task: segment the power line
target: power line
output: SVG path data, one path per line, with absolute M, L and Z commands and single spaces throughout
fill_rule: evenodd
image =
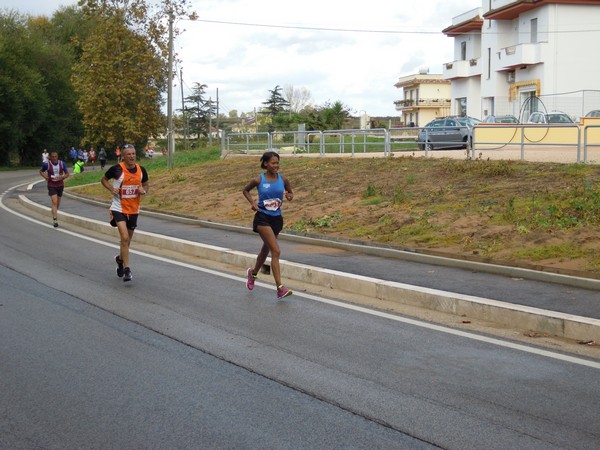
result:
M 201 19 L 197 19 L 193 22 L 211 23 L 215 24 L 270 28 L 306 30 L 317 31 L 351 32 L 355 33 L 390 34 L 407 34 L 430 35 L 438 35 L 443 33 L 440 31 L 432 31 L 388 30 L 352 29 L 305 26 L 283 25 L 249 23 L 224 21 Z M 600 31 L 600 27 L 595 29 L 555 30 L 544 31 L 539 33 L 553 34 L 597 32 Z M 479 30 L 466 33 L 461 33 L 461 35 L 477 35 L 482 34 Z M 506 34 L 506 32 L 486 32 L 487 35 L 495 35 Z M 518 33 L 530 34 L 530 31 L 522 31 Z
M 252 23 L 234 22 L 200 19 L 196 19 L 195 22 L 213 23 L 217 24 L 232 25 L 255 27 L 290 29 L 324 31 L 348 32 L 371 33 L 403 34 L 439 34 L 439 31 L 417 31 L 395 30 L 379 30 L 357 29 L 330 28 L 322 27 L 301 26 L 285 25 L 262 24 Z

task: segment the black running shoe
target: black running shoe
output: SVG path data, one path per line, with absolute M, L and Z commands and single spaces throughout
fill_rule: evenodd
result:
M 118 255 L 115 257 L 116 265 L 117 263 L 116 273 L 119 278 L 123 277 L 124 273 L 124 267 L 123 262 Z
M 59 226 L 58 223 L 57 219 L 55 217 L 53 220 L 53 224 L 54 228 L 57 228 Z
M 125 267 L 124 269 L 124 273 L 123 280 L 125 282 L 131 281 L 132 279 L 132 273 L 129 267 Z

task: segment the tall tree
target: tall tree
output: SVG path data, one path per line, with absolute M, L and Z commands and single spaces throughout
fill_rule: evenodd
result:
M 79 0 L 85 15 L 94 16 L 99 23 L 82 45 L 83 52 L 73 74 L 73 83 L 79 95 L 79 107 L 82 112 L 85 129 L 85 139 L 90 142 L 111 145 L 127 142 L 142 144 L 151 136 L 159 133 L 164 127 L 164 118 L 161 112 L 168 71 L 168 47 L 165 18 L 176 18 L 185 15 L 194 19 L 195 13 L 187 14 L 188 0 L 164 0 L 156 13 L 152 14 L 146 0 Z
M 79 111 L 77 107 L 77 97 L 71 82 L 72 66 L 80 53 L 74 43 L 88 32 L 90 25 L 84 21 L 83 16 L 76 8 L 71 7 L 62 9 L 55 13 L 50 20 L 42 16 L 29 19 L 29 29 L 32 36 L 42 43 L 38 48 L 38 52 L 31 54 L 30 61 L 38 67 L 43 78 L 44 87 L 48 94 L 49 101 L 47 115 L 31 141 L 31 147 L 46 148 L 61 151 L 78 144 L 83 136 L 83 128 Z M 64 26 L 68 22 L 72 26 Z
M 288 101 L 282 96 L 281 92 L 282 88 L 278 85 L 272 90 L 269 90 L 270 96 L 262 105 L 266 105 L 263 112 L 269 115 L 273 118 L 275 116 L 279 113 L 285 111 L 290 105 Z
M 306 107 L 310 105 L 311 99 L 311 95 L 307 88 L 303 87 L 298 88 L 291 85 L 285 85 L 284 90 L 285 98 L 289 104 L 291 112 L 297 113 L 301 111 Z
M 184 102 L 186 110 L 184 114 L 189 118 L 190 134 L 196 134 L 198 139 L 202 135 L 208 136 L 208 131 L 211 114 L 214 114 L 214 108 L 211 101 L 205 99 L 205 92 L 207 85 L 195 82 L 192 90 L 192 94 L 184 99 Z

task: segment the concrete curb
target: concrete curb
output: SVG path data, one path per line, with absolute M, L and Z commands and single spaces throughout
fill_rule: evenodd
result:
M 496 323 L 514 328 L 525 329 L 571 339 L 600 341 L 600 320 L 513 304 L 472 296 L 453 293 L 367 277 L 280 260 L 282 275 L 286 278 L 308 283 L 332 289 L 386 301 L 419 307 L 437 311 Z M 204 259 L 216 261 L 239 267 L 242 271 L 254 264 L 256 256 L 235 250 L 187 241 L 181 239 L 138 230 L 134 239 L 140 243 Z M 67 213 L 61 213 L 61 221 L 69 223 L 115 237 L 115 229 L 107 223 L 91 219 L 78 217 Z M 34 202 L 20 194 L 19 199 L 24 206 L 45 214 L 51 209 Z
M 362 244 L 285 233 L 281 233 L 278 239 L 306 244 L 339 249 L 381 257 L 401 259 L 407 261 L 469 270 L 511 277 L 558 284 L 586 289 L 600 291 L 600 280 L 596 279 L 573 276 L 524 268 L 507 266 L 452 258 L 377 246 L 370 246 Z M 143 214 L 152 217 L 166 219 L 171 221 L 249 234 L 254 234 L 250 228 L 235 225 L 218 223 L 200 219 L 162 213 L 142 208 Z M 110 203 L 86 198 L 65 191 L 66 196 L 91 204 L 109 207 Z

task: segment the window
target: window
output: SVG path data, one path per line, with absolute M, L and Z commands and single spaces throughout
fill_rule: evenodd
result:
M 537 43 L 538 41 L 538 25 L 537 18 L 535 18 L 530 20 L 530 42 L 533 43 Z
M 466 60 L 466 49 L 467 45 L 466 41 L 462 41 L 464 42 L 461 42 L 461 60 Z
M 463 97 L 464 98 L 458 98 L 456 99 L 457 115 L 460 116 L 466 116 L 467 114 L 467 98 Z
M 488 48 L 487 51 L 487 79 L 489 80 L 491 77 L 491 48 Z

